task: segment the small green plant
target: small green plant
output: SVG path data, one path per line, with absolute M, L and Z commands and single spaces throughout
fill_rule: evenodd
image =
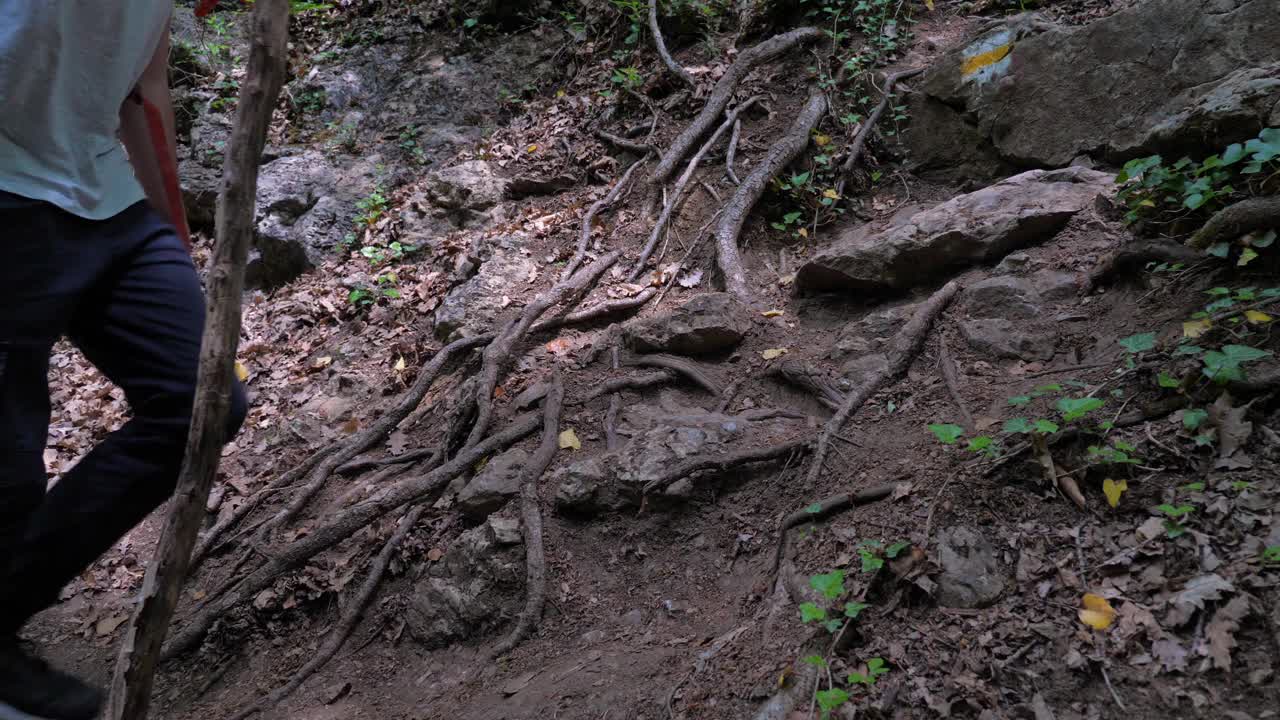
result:
M 411 123 L 402 126 L 398 139 L 398 146 L 408 158 L 420 165 L 429 164 L 430 160 L 427 155 L 425 149 L 420 145 L 419 141 L 422 135 L 422 127 Z
M 876 657 L 866 660 L 867 673 L 849 673 L 847 680 L 850 685 L 859 684 L 867 686 L 873 686 L 876 682 L 878 677 L 891 671 L 882 658 Z
M 1045 417 L 1016 416 L 1005 420 L 999 437 L 988 435 L 978 435 L 969 439 L 966 451 L 989 457 L 999 456 L 1003 449 L 1002 441 L 1018 436 L 1029 436 L 1034 442 L 1041 442 L 1048 436 L 1060 431 L 1063 424 L 1079 424 L 1094 412 L 1105 405 L 1105 399 L 1088 396 L 1076 397 L 1065 394 L 1068 386 L 1077 387 L 1084 384 L 1074 381 L 1037 386 L 1030 394 L 1010 397 L 1006 400 L 1011 407 L 1026 408 L 1039 399 L 1057 399 L 1053 406 L 1058 414 L 1058 421 Z M 964 430 L 961 426 L 950 423 L 928 424 L 928 429 L 938 441 L 948 445 L 956 444 L 964 437 Z M 1099 448 L 1099 460 L 1122 456 L 1124 451 L 1117 447 Z M 1093 428 L 1081 427 L 1082 431 L 1089 433 L 1104 432 L 1110 429 L 1109 424 Z
M 362 228 L 370 226 L 377 222 L 387 210 L 389 205 L 389 200 L 383 193 L 381 188 L 376 188 L 369 194 L 356 202 L 357 212 L 353 219 L 358 228 Z
M 647 25 L 647 2 L 643 0 L 610 0 L 610 4 L 621 13 L 629 25 L 628 32 L 624 40 L 625 44 L 631 46 L 637 45 Z
M 1154 508 L 1165 516 L 1164 527 L 1168 538 L 1173 539 L 1183 535 L 1187 530 L 1182 520 L 1195 511 L 1193 506 L 1184 504 L 1176 506 L 1165 503 Z
M 293 98 L 293 110 L 299 115 L 316 115 L 323 111 L 327 105 L 327 91 L 322 87 L 315 87 L 304 90 Z
M 1280 564 L 1280 545 L 1273 545 L 1266 548 L 1260 556 L 1261 561 L 1265 564 L 1271 565 Z
M 644 83 L 644 79 L 637 67 L 631 66 L 620 67 L 615 69 L 612 75 L 612 82 L 626 89 L 633 90 L 639 89 Z

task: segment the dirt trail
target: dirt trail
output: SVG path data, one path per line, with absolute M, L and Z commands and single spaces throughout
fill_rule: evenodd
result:
M 1170 350 L 1216 288 L 1277 285 L 1271 257 L 1245 269 L 1202 263 L 1178 271 L 1099 276 L 1109 256 L 1134 240 L 1111 201 L 1110 177 L 1079 168 L 1014 178 L 996 203 L 985 184 L 930 181 L 908 172 L 899 138 L 906 100 L 894 103 L 835 203 L 772 183 L 738 240 L 754 303 L 744 308 L 719 296 L 713 223 L 737 188 L 725 170 L 726 144 L 710 149 L 646 272 L 633 284 L 623 278 L 651 230 L 663 189 L 642 170 L 589 230 L 587 265 L 614 249 L 625 254 L 577 307 L 632 300 L 641 309 L 526 334 L 513 349 L 489 398 L 499 432 L 537 405 L 554 364 L 565 374 L 561 446 L 538 483 L 548 584 L 545 610 L 532 636 L 496 661 L 490 654 L 524 606 L 519 479 L 539 433 L 486 457 L 427 498 L 422 517 L 392 557 L 387 578 L 345 648 L 265 717 L 414 719 L 805 718 L 816 691 L 845 688 L 851 699 L 831 716 L 920 717 L 1269 717 L 1280 700 L 1277 571 L 1260 553 L 1280 542 L 1274 360 L 1262 360 L 1226 401 Z M 284 181 L 258 232 L 303 245 L 314 269 L 247 302 L 242 354 L 254 406 L 244 434 L 226 451 L 211 526 L 322 448 L 361 436 L 414 386 L 424 365 L 448 342 L 498 331 L 558 281 L 581 238 L 581 218 L 646 150 L 619 149 L 596 130 L 668 151 L 741 49 L 797 24 L 666 40 L 698 86 L 692 92 L 646 48 L 625 62 L 585 38 L 599 18 L 453 27 L 429 3 L 385 15 L 337 12 L 297 25 L 293 100 L 276 130 L 278 157 L 332 164 L 335 178 L 299 189 Z M 382 514 L 219 616 L 195 649 L 168 664 L 158 686 L 156 718 L 227 718 L 290 679 L 339 623 L 398 518 Z M 317 536 L 335 518 L 432 469 L 428 464 L 334 473 L 300 514 L 264 539 L 255 528 L 290 502 L 302 479 L 272 494 L 205 561 L 180 612 L 179 633 L 229 583 Z M 153 517 L 74 584 L 32 630 L 57 660 L 102 681 L 159 522 Z M 1020 201 L 1033 239 L 1011 249 L 968 227 L 906 264 L 905 280 L 855 292 L 796 291 L 812 264 L 845 246 L 855 226 L 882 239 L 911 223 L 981 221 Z M 818 438 L 840 400 L 885 369 L 899 329 L 947 281 L 961 289 L 932 324 L 904 374 L 875 391 L 835 436 L 819 473 L 805 447 L 772 460 L 662 480 L 663 492 L 638 489 L 683 462 Z M 445 366 L 405 421 L 354 459 L 398 460 L 418 450 L 464 453 L 483 353 L 467 349 Z M 764 99 L 742 117 L 736 173 L 744 182 L 793 123 L 829 53 L 814 47 L 765 62 L 733 94 Z M 53 475 L 123 417 L 121 401 L 68 349 L 55 356 Z M 827 180 L 860 126 L 838 119 L 879 101 L 874 86 L 857 85 L 837 101 L 780 181 L 799 189 L 798 173 Z M 941 0 L 882 62 L 884 72 L 930 66 L 984 22 Z M 779 522 L 827 497 L 893 485 L 890 497 L 792 529 L 775 577 Z M 592 395 L 607 382 L 656 370 L 629 364 L 655 350 L 687 357 L 650 386 Z M 1085 592 L 1103 595 L 1119 613 L 1108 633 L 1092 631 L 1077 618 Z M 1019 416 L 1067 427 L 1025 452 L 1005 423 Z M 1054 9 L 1056 19 L 1085 23 L 1132 3 L 1073 2 Z M 1220 326 L 1239 342 L 1275 351 L 1269 325 Z M 1070 426 L 1056 402 L 1104 399 L 1085 424 Z M 1186 419 L 1202 407 L 1220 439 L 1206 448 Z M 832 632 L 801 618 L 803 603 L 839 619 Z M 308 236 L 328 197 L 343 220 Z M 195 121 L 191 152 L 220 120 L 206 110 Z M 999 457 L 965 449 L 984 432 L 1004 445 Z M 1152 346 L 1130 353 L 1120 341 L 1153 332 Z M 1165 370 L 1190 378 L 1172 392 L 1157 380 Z M 303 206 L 278 233 L 273 212 Z M 1045 456 L 1071 480 L 1046 481 Z M 1099 462 L 1097 446 L 1136 461 Z M 1117 505 L 1103 490 L 1128 481 Z M 968 424 L 955 445 L 937 439 Z M 801 367 L 820 391 L 794 382 Z

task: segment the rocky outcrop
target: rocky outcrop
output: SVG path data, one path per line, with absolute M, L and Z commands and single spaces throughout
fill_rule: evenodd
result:
M 1280 96 L 1280 32 L 1274 0 L 1148 0 L 1080 28 L 1052 27 L 1031 16 L 1021 16 L 990 30 L 936 61 L 911 101 L 912 127 L 907 137 L 917 169 L 989 177 L 1020 167 L 1063 167 L 1082 154 L 1115 163 L 1153 153 L 1177 154 L 1246 140 L 1274 121 Z
M 493 329 L 496 318 L 510 306 L 511 299 L 538 277 L 538 266 L 521 251 L 526 239 L 522 235 L 501 236 L 488 242 L 470 259 L 464 261 L 476 268 L 473 275 L 447 293 L 434 313 L 434 330 L 437 337 L 446 342 L 487 332 Z
M 519 448 L 515 448 L 499 455 L 490 460 L 480 472 L 468 482 L 456 498 L 456 506 L 459 511 L 474 519 L 483 519 L 492 513 L 500 509 L 512 498 L 520 493 L 523 471 L 529 459 L 527 453 Z
M 959 196 L 911 216 L 896 215 L 887 228 L 869 224 L 844 232 L 832 245 L 820 251 L 799 269 L 795 283 L 800 290 L 830 290 L 871 291 L 904 290 L 934 283 L 955 268 L 982 262 L 994 262 L 1014 250 L 1040 242 L 1054 236 L 1075 214 L 1090 204 L 1099 193 L 1111 191 L 1113 178 L 1108 174 L 1075 166 L 1059 170 L 1026 172 L 975 192 Z
M 460 534 L 438 562 L 430 566 L 427 577 L 416 584 L 405 612 L 405 620 L 412 636 L 428 648 L 439 648 L 451 642 L 484 633 L 502 623 L 506 614 L 512 614 L 519 603 L 519 596 L 513 590 L 518 588 L 524 576 L 524 554 L 518 521 L 492 517 L 486 523 Z
M 695 297 L 672 311 L 633 325 L 626 329 L 625 337 L 630 346 L 639 352 L 662 352 L 686 355 L 695 355 L 724 351 L 736 347 L 750 327 L 745 310 L 735 298 L 725 293 L 709 293 Z

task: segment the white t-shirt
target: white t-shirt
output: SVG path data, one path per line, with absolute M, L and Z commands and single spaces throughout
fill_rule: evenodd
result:
M 158 47 L 173 5 L 172 0 L 0 0 L 0 190 L 53 204 L 86 219 L 104 219 L 115 215 L 145 197 L 118 139 L 120 107 L 132 91 Z

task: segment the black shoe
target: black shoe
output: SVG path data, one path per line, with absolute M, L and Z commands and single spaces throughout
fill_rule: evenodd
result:
M 102 695 L 100 691 L 70 676 L 57 671 L 41 660 L 23 651 L 14 639 L 0 639 L 0 720 L 92 720 L 97 717 L 102 703 Z

